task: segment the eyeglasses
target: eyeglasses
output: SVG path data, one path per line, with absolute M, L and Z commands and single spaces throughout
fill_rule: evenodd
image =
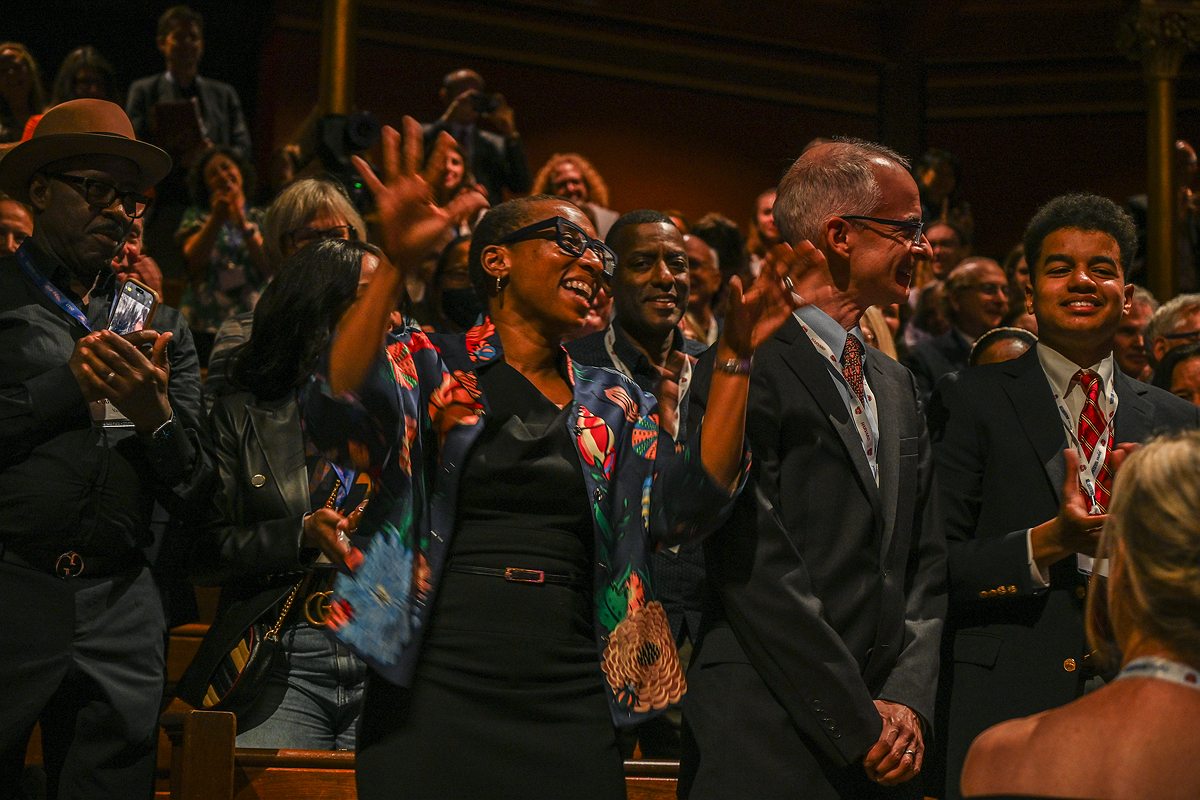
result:
M 342 240 L 351 240 L 357 238 L 357 231 L 355 227 L 347 224 L 322 229 L 303 227 L 285 233 L 285 239 L 289 240 L 294 248 L 298 249 L 306 245 L 320 241 L 337 239 Z
M 858 215 L 842 215 L 840 219 L 867 221 L 902 230 L 910 246 L 920 246 L 924 224 L 921 220 L 897 220 Z
M 1159 334 L 1164 338 L 1170 340 L 1182 340 L 1192 342 L 1200 341 L 1200 330 L 1193 330 L 1184 332 L 1171 334 Z
M 556 245 L 565 253 L 575 258 L 581 258 L 589 248 L 593 250 L 601 261 L 604 273 L 610 278 L 614 274 L 617 262 L 616 253 L 598 239 L 590 237 L 584 230 L 574 223 L 560 216 L 556 216 L 549 219 L 534 223 L 518 230 L 500 239 L 496 244 L 509 244 L 541 237 L 537 234 L 554 232 Z
M 122 191 L 107 183 L 92 178 L 56 173 L 42 173 L 47 177 L 77 186 L 83 186 L 81 193 L 88 204 L 100 208 L 108 208 L 119 198 L 124 213 L 131 218 L 135 219 L 143 216 L 152 200 L 147 196 L 134 191 Z

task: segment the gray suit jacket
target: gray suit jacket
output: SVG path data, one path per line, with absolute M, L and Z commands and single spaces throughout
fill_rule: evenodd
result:
M 873 477 L 852 419 L 822 359 L 794 318 L 755 353 L 746 430 L 754 461 L 751 477 L 731 521 L 705 543 L 711 593 L 701 637 L 690 671 L 685 713 L 692 741 L 685 744 L 680 796 L 708 797 L 870 797 L 881 790 L 866 780 L 860 762 L 882 731 L 875 698 L 901 703 L 932 721 L 945 595 L 945 544 L 938 521 L 930 445 L 910 372 L 878 352 L 869 352 L 866 375 L 879 407 L 878 487 Z M 709 372 L 698 368 L 693 397 L 705 397 Z

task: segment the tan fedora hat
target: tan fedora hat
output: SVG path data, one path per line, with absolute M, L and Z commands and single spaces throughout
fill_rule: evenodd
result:
M 23 202 L 29 203 L 28 187 L 34 173 L 55 161 L 79 155 L 108 155 L 124 157 L 139 167 L 139 190 L 143 191 L 155 185 L 169 172 L 172 162 L 170 156 L 159 148 L 136 139 L 132 125 L 121 107 L 108 101 L 93 99 L 79 99 L 60 104 L 45 112 L 29 139 L 12 149 L 0 159 L 0 190 Z

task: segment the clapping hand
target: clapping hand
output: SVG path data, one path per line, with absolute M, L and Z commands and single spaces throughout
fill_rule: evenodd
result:
M 748 357 L 781 326 L 794 311 L 812 300 L 801 295 L 808 275 L 824 270 L 825 255 L 806 240 L 793 248 L 782 245 L 763 262 L 762 269 L 748 290 L 743 291 L 741 279 L 736 276 L 729 283 L 729 309 L 725 319 L 723 337 L 732 350 L 740 357 Z

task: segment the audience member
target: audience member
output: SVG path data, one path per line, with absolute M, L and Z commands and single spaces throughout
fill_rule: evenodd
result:
M 945 281 L 953 269 L 971 253 L 970 241 L 964 231 L 954 224 L 941 220 L 929 224 L 925 231 L 932 253 L 932 266 L 934 280 Z
M 48 111 L 31 137 L 0 160 L 0 190 L 33 207 L 34 231 L 19 252 L 0 261 L 0 387 L 5 407 L 0 433 L 0 600 L 13 612 L 4 635 L 15 644 L 0 651 L 0 793 L 7 797 L 18 788 L 29 735 L 40 720 L 48 797 L 99 798 L 149 797 L 153 793 L 167 627 L 160 594 L 147 563 L 153 500 L 186 519 L 190 503 L 207 499 L 212 472 L 197 433 L 201 429 L 200 374 L 190 335 L 177 311 L 160 305 L 150 328 L 123 337 L 104 329 L 113 300 L 96 289 L 136 217 L 146 209 L 146 193 L 170 168 L 170 158 L 158 148 L 135 140 L 132 127 L 119 105 L 86 98 L 61 104 Z
M 451 134 L 461 149 L 471 172 L 487 192 L 487 198 L 493 205 L 504 201 L 504 189 L 516 194 L 528 193 L 532 182 L 522 140 L 516 128 L 514 112 L 501 95 L 485 93 L 484 78 L 470 69 L 460 69 L 445 76 L 439 95 L 445 107 L 442 117 L 424 127 L 424 144 L 427 155 L 432 151 L 439 133 L 445 131 Z M 495 132 L 481 129 L 481 124 L 494 128 Z
M 282 191 L 263 214 L 260 228 L 265 256 L 272 275 L 300 248 L 329 239 L 364 240 L 366 224 L 340 184 L 331 179 L 305 178 L 296 181 Z M 215 336 L 204 386 L 204 397 L 207 407 L 225 389 L 230 355 L 234 348 L 246 342 L 251 334 L 254 311 L 244 311 L 229 317 L 222 323 Z
M 619 216 L 618 212 L 610 210 L 607 184 L 588 160 L 579 154 L 571 153 L 560 154 L 555 153 L 538 173 L 533 182 L 532 194 L 548 194 L 569 200 L 581 208 L 593 223 L 600 237 L 605 237 Z
M 859 326 L 864 335 L 864 343 L 880 351 L 894 360 L 899 360 L 894 338 L 887 318 L 878 306 L 871 306 L 865 310 L 859 322 Z
M 680 324 L 684 336 L 707 345 L 713 345 L 719 337 L 722 321 L 716 314 L 713 307 L 722 283 L 722 279 L 717 252 L 697 236 L 685 234 L 683 240 L 688 262 L 689 293 L 686 312 Z
M 992 329 L 981 336 L 972 346 L 967 366 L 997 363 L 1013 360 L 1021 355 L 1037 343 L 1037 336 L 1025 329 L 1013 327 L 1002 327 Z
M 1030 272 L 1023 245 L 1019 244 L 1006 256 L 1003 266 L 1005 273 L 1008 277 L 1010 310 L 1004 322 L 1006 326 L 1022 328 L 1036 335 L 1036 319 L 1027 305 L 1027 289 L 1030 285 Z
M 179 686 L 179 696 L 198 707 L 209 707 L 229 689 L 221 664 L 267 607 L 271 609 L 268 625 L 281 621 L 278 650 L 257 693 L 229 694 L 237 718 L 239 747 L 352 751 L 367 667 L 343 646 L 331 641 L 319 624 L 328 613 L 321 596 L 331 588 L 333 570 L 342 565 L 350 549 L 346 535 L 353 532 L 369 493 L 370 477 L 330 465 L 303 434 L 297 396 L 309 379 L 341 316 L 364 289 L 378 265 L 378 250 L 356 241 L 332 240 L 298 250 L 263 294 L 249 341 L 234 353 L 230 381 L 239 391 L 218 398 L 212 411 L 213 453 L 222 481 L 205 524 L 192 539 L 191 572 L 198 583 L 223 585 L 216 619 Z M 293 597 L 285 617 L 278 608 Z M 267 467 L 286 464 L 279 472 Z
M 1200 411 L 1159 389 L 1127 377 L 1113 363 L 1113 336 L 1133 293 L 1123 274 L 1135 251 L 1136 235 L 1131 220 L 1112 201 L 1092 195 L 1065 195 L 1045 204 L 1030 221 L 1023 240 L 1033 279 L 1028 296 L 1038 323 L 1039 342 L 1017 360 L 966 370 L 937 387 L 946 412 L 945 432 L 934 441 L 937 474 L 949 548 L 950 603 L 939 696 L 938 740 L 945 755 L 945 794 L 959 798 L 959 775 L 969 745 L 978 733 L 1001 721 L 1044 711 L 1079 696 L 1096 671 L 1083 641 L 1082 601 L 1111 487 L 1111 475 L 1129 447 L 1157 432 L 1200 425 Z M 1082 484 L 1082 492 L 1058 493 L 1065 480 Z
M 355 161 L 377 200 L 389 253 L 362 299 L 341 319 L 323 369 L 301 398 L 306 430 L 323 451 L 370 469 L 379 486 L 360 531 L 374 539 L 351 574 L 337 577 L 330 628 L 375 670 L 366 685 L 355 766 L 361 800 L 395 796 L 399 774 L 407 794 L 423 797 L 523 795 L 530 775 L 561 797 L 625 798 L 625 780 L 613 723 L 637 724 L 678 699 L 685 686 L 648 565 L 652 542 L 671 544 L 716 526 L 733 503 L 747 467 L 743 430 L 749 358 L 796 306 L 777 271 L 736 296 L 717 353 L 727 370 L 714 378 L 706 419 L 689 418 L 689 440 L 681 449 L 656 423 L 673 403 L 667 386 L 661 403 L 615 372 L 568 363 L 559 341 L 582 323 L 602 272 L 612 273 L 616 260 L 577 206 L 547 195 L 509 201 L 490 210 L 474 231 L 470 255 L 473 283 L 488 298 L 489 320 L 461 337 L 429 337 L 416 330 L 383 339 L 405 278 L 448 221 L 472 211 L 467 201 L 444 211 L 432 206 L 412 148 L 403 149 L 400 133 L 384 128 L 385 168 L 381 181 L 362 161 Z M 422 135 L 417 122 L 405 117 L 405 142 Z M 665 302 L 647 313 L 665 317 Z
M 958 197 L 961 170 L 959 160 L 950 152 L 936 148 L 929 148 L 915 164 L 914 172 L 921 195 L 923 219 L 948 221 L 969 240 L 973 235 L 974 221 L 969 204 Z
M 204 50 L 204 21 L 201 15 L 185 5 L 168 8 L 158 19 L 156 45 L 166 61 L 166 71 L 137 80 L 130 87 L 126 109 L 139 138 L 161 145 L 180 161 L 180 166 L 190 169 L 191 159 L 211 145 L 223 145 L 233 149 L 242 160 L 252 159 L 251 143 L 240 100 L 235 89 L 230 85 L 198 75 L 198 69 Z M 174 128 L 181 116 L 176 108 L 186 103 L 195 103 L 195 112 L 199 122 L 199 139 L 190 138 L 187 131 Z
M 46 102 L 39 68 L 31 53 L 22 44 L 14 42 L 0 43 L 0 143 L 21 142 L 29 120 L 44 110 Z
M 1123 314 L 1115 335 L 1113 352 L 1116 364 L 1121 371 L 1135 379 L 1148 382 L 1152 374 L 1143 334 L 1150 317 L 1159 307 L 1159 303 L 1149 291 L 1139 286 L 1134 286 L 1132 299 L 1128 309 Z
M 471 281 L 468 263 L 471 235 L 456 237 L 442 249 L 427 294 L 420 303 L 414 304 L 412 316 L 426 332 L 450 334 L 464 333 L 478 324 L 486 310 Z
M 0 256 L 12 255 L 33 232 L 33 220 L 28 206 L 12 198 L 0 194 Z
M 616 270 L 610 283 L 615 313 L 611 327 L 570 343 L 566 348 L 576 363 L 619 371 L 644 392 L 661 397 L 665 381 L 676 383 L 678 416 L 674 418 L 660 409 L 660 422 L 675 441 L 686 441 L 688 428 L 688 399 L 693 363 L 708 346 L 684 337 L 679 325 L 690 301 L 686 281 L 690 268 L 685 239 L 667 215 L 644 209 L 624 215 L 612 226 L 607 242 L 617 256 Z M 669 622 L 674 646 L 694 645 L 699 629 L 704 577 L 703 548 L 699 541 L 661 549 L 653 555 L 650 565 L 658 593 Z M 679 718 L 675 713 L 640 724 L 634 731 L 644 758 L 679 758 Z M 627 756 L 632 754 L 632 743 L 625 748 Z M 686 658 L 680 664 L 686 671 Z
M 754 217 L 746 243 L 749 270 L 752 275 L 758 275 L 762 261 L 770 250 L 781 242 L 781 237 L 773 215 L 773 208 L 776 198 L 776 188 L 771 188 L 760 194 L 756 199 L 754 209 Z
M 78 48 L 69 53 L 63 61 L 53 84 L 50 104 L 55 105 L 74 99 L 89 98 L 115 101 L 117 97 L 116 71 L 108 60 L 94 47 L 87 45 Z
M 904 363 L 914 373 L 922 402 L 927 403 L 937 382 L 946 374 L 960 370 L 967 366 L 972 345 L 985 332 L 999 326 L 1008 310 L 1007 280 L 998 263 L 991 259 L 973 257 L 963 260 L 949 275 L 944 286 L 946 315 L 951 327 L 946 333 L 919 343 L 910 349 Z
M 746 425 L 755 468 L 729 523 L 704 543 L 711 595 L 706 603 L 702 637 L 689 668 L 679 794 L 681 798 L 752 797 L 756 798 L 918 796 L 914 779 L 923 767 L 924 741 L 932 716 L 945 597 L 945 546 L 933 497 L 931 452 L 911 373 L 876 351 L 865 351 L 857 323 L 868 306 L 904 301 L 915 260 L 925 253 L 918 189 L 903 158 L 880 145 L 848 139 L 807 148 L 781 181 L 773 212 L 783 237 L 809 265 L 792 290 L 809 301 L 755 354 Z M 707 374 L 698 368 L 693 393 L 703 393 Z
M 1154 374 L 1152 384 L 1172 393 L 1195 405 L 1200 405 L 1200 343 L 1192 342 L 1172 349 L 1163 358 Z
M 143 217 L 135 219 L 121 247 L 111 262 L 111 268 L 121 282 L 127 278 L 135 278 L 150 287 L 162 298 L 163 286 L 162 273 L 154 259 L 143 252 Z
M 742 274 L 747 265 L 744 239 L 736 223 L 716 212 L 710 212 L 699 219 L 689 228 L 689 234 L 698 237 L 716 251 L 722 275 L 722 282 L 727 283 L 734 276 Z
M 1128 458 L 1117 477 L 1111 509 L 1099 538 L 1098 556 L 1109 559 L 1108 583 L 1093 579 L 1087 610 L 1088 642 L 1104 659 L 1122 665 L 1115 680 L 1061 708 L 1004 723 L 985 731 L 972 746 L 963 772 L 962 789 L 967 797 L 1102 798 L 1113 800 L 1185 800 L 1200 796 L 1200 774 L 1196 769 L 1195 721 L 1200 708 L 1200 433 L 1192 432 L 1155 440 Z M 1079 493 L 1072 482 L 1065 491 Z
M 945 287 L 943 282 L 934 280 L 918 292 L 914 313 L 904 326 L 902 336 L 903 350 L 907 353 L 921 343 L 950 332 L 951 326 L 946 314 Z
M 214 146 L 197 160 L 189 178 L 193 205 L 183 214 L 176 237 L 181 246 L 189 268 L 190 280 L 181 308 L 194 332 L 207 335 L 203 355 L 208 356 L 216 331 L 226 318 L 252 310 L 270 273 L 271 265 L 266 256 L 260 225 L 264 214 L 261 209 L 248 206 L 247 195 L 253 196 L 254 178 L 253 168 L 230 147 Z
M 1200 294 L 1190 293 L 1175 296 L 1163 304 L 1152 314 L 1144 327 L 1143 337 L 1150 365 L 1153 369 L 1170 349 L 1186 343 L 1200 341 Z

